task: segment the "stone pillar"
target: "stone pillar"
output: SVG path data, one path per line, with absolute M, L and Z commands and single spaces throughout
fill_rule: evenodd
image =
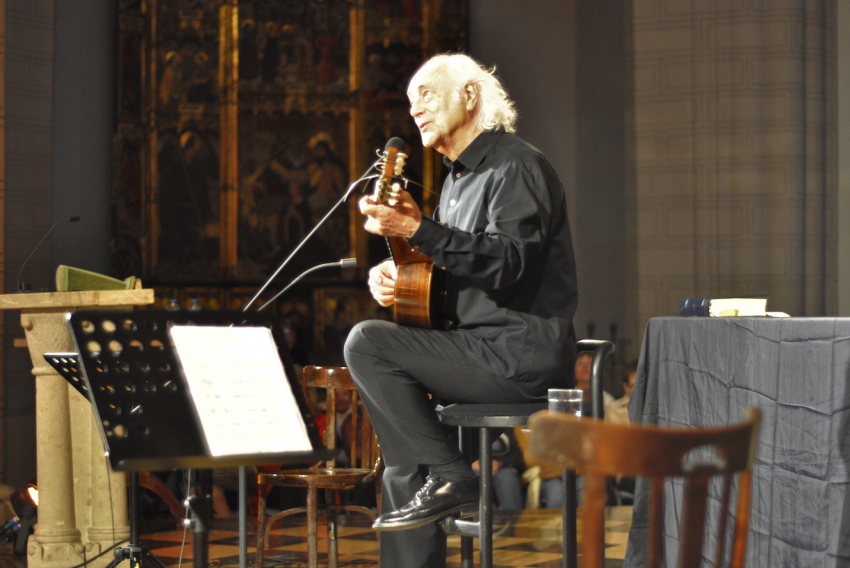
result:
M 35 313 L 22 313 L 21 324 L 25 331 L 36 380 L 36 429 L 39 501 L 38 522 L 34 537 L 30 539 L 27 551 L 28 567 L 65 568 L 84 562 L 81 534 L 76 525 L 71 448 L 71 434 L 68 384 L 43 358 L 44 353 L 75 351 L 65 323 L 65 309 L 53 312 Z

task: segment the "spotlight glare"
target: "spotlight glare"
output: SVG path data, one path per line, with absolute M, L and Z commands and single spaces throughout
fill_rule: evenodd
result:
M 34 485 L 30 485 L 27 489 L 28 492 L 30 497 L 35 505 L 37 507 L 39 503 L 38 495 L 38 491 L 36 487 Z

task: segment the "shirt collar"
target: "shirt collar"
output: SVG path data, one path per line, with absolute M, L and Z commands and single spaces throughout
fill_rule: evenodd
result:
M 460 154 L 455 162 L 453 162 L 444 156 L 443 161 L 447 168 L 451 168 L 458 163 L 466 169 L 475 170 L 482 162 L 490 150 L 505 132 L 503 128 L 498 128 L 497 130 L 485 131 L 478 135 L 468 147 Z

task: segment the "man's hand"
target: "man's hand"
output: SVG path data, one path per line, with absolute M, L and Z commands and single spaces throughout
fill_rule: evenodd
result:
M 365 227 L 368 232 L 384 236 L 409 238 L 416 232 L 421 222 L 422 215 L 418 206 L 408 192 L 398 189 L 398 202 L 393 206 L 376 203 L 371 196 L 365 196 L 359 200 L 360 211 L 367 217 Z
M 397 273 L 395 265 L 392 260 L 386 260 L 370 270 L 368 283 L 371 292 L 376 301 L 383 307 L 388 307 L 394 303 L 394 292 Z

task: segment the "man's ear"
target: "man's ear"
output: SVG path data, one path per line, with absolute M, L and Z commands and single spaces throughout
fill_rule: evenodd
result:
M 464 86 L 464 91 L 466 106 L 467 111 L 471 111 L 477 106 L 478 102 L 478 94 L 479 96 L 477 85 L 471 83 Z

